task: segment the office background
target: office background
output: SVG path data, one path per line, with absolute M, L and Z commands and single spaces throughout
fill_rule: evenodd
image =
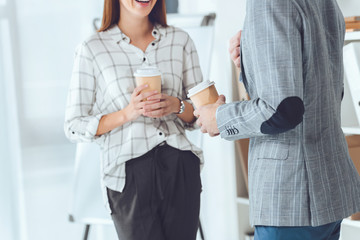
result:
M 0 125 L 3 127 L 0 134 L 0 226 L 1 240 L 40 240 L 81 239 L 83 232 L 83 225 L 68 222 L 68 209 L 72 184 L 75 150 L 75 145 L 68 142 L 63 133 L 63 122 L 67 91 L 71 74 L 75 47 L 93 31 L 92 20 L 102 14 L 103 0 L 66 0 L 60 1 L 46 0 L 0 0 Z M 202 221 L 207 240 L 217 240 L 221 239 L 232 240 L 239 239 L 238 224 L 238 214 L 235 200 L 236 196 L 235 155 L 234 144 L 220 139 L 205 137 L 206 146 L 205 151 L 206 163 L 203 173 L 204 191 L 202 197 Z M 232 76 L 230 59 L 228 53 L 228 41 L 242 26 L 245 13 L 246 0 L 181 0 L 178 4 L 178 12 L 184 14 L 216 12 L 214 52 L 212 61 L 213 67 L 210 74 L 211 80 L 215 81 L 219 92 L 224 94 L 231 100 L 232 93 L 231 80 Z M 360 2 L 356 0 L 338 0 L 345 16 L 360 15 Z M 113 239 L 114 235 L 112 228 L 108 226 L 96 226 L 89 239 Z M 172 2 L 171 10 L 176 9 L 176 3 Z

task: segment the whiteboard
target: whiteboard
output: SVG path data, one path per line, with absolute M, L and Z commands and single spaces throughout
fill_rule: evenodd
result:
M 90 143 L 78 143 L 76 149 L 75 164 L 74 181 L 72 199 L 69 214 L 69 221 L 78 222 L 89 224 L 112 224 L 110 213 L 106 210 L 102 196 L 100 168 L 100 148 L 97 143 L 94 142 Z

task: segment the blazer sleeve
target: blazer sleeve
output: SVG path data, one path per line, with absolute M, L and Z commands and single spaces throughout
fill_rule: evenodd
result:
M 83 44 L 79 45 L 76 51 L 73 70 L 68 95 L 66 108 L 64 128 L 65 134 L 70 141 L 75 142 L 90 142 L 95 140 L 100 143 L 102 140 L 104 135 L 100 136 L 96 136 L 96 134 L 99 122 L 103 114 L 99 113 L 98 108 L 95 108 L 96 94 L 96 79 L 94 75 L 93 61 L 93 57 L 87 44 L 84 42 Z
M 245 74 L 248 80 L 248 85 L 253 88 L 252 92 L 257 96 L 248 101 L 236 102 L 223 105 L 217 109 L 216 118 L 221 137 L 230 140 L 273 134 L 279 134 L 293 129 L 302 122 L 304 113 L 303 92 L 302 39 L 301 35 L 302 29 L 300 15 L 291 1 L 268 0 L 249 1 L 253 5 L 248 8 L 248 12 L 245 39 L 242 40 L 243 56 L 245 64 Z

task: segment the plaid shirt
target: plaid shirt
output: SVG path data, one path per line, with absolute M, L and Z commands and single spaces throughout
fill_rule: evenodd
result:
M 103 185 L 111 189 L 122 192 L 125 182 L 125 161 L 141 156 L 159 144 L 165 141 L 171 146 L 183 150 L 190 150 L 200 158 L 203 163 L 201 150 L 192 144 L 185 136 L 185 129 L 192 129 L 194 126 L 185 123 L 174 114 L 157 119 L 141 116 L 137 119 L 100 136 L 95 136 L 101 116 L 123 109 L 129 104 L 133 90 L 136 86 L 134 76 L 135 70 L 145 64 L 154 65 L 158 67 L 162 73 L 162 92 L 169 95 L 183 99 L 187 98 L 186 94 L 188 90 L 202 81 L 202 75 L 196 50 L 192 40 L 186 32 L 173 27 L 167 27 L 155 26 L 152 33 L 155 39 L 147 48 L 145 52 L 130 44 L 130 38 L 120 31 L 116 24 L 106 31 L 94 34 L 80 45 L 77 49 L 68 97 L 65 120 L 65 134 L 72 142 L 95 141 L 101 146 L 102 152 L 101 161 Z

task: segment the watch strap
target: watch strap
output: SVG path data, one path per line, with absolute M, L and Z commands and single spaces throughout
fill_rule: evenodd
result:
M 185 106 L 184 101 L 179 98 L 178 98 L 180 102 L 180 108 L 178 113 L 176 114 L 180 114 L 184 112 L 185 108 Z

